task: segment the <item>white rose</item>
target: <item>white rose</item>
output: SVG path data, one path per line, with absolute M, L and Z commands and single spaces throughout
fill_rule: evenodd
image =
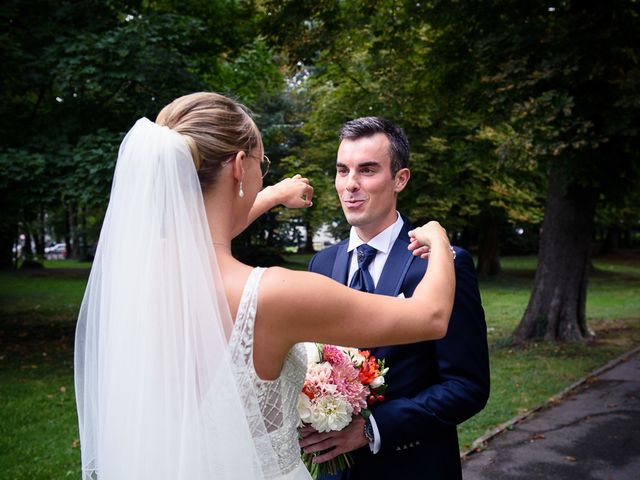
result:
M 309 398 L 304 393 L 300 392 L 298 398 L 297 405 L 297 409 L 301 422 L 307 423 L 311 423 L 312 412 L 311 409 L 311 402 Z
M 309 342 L 305 342 L 305 345 L 307 353 L 307 364 L 310 365 L 316 364 L 320 362 L 320 354 L 318 346 L 316 343 Z
M 325 395 L 315 400 L 312 409 L 312 418 L 311 425 L 319 432 L 339 431 L 346 427 L 350 423 L 352 418 L 353 408 L 342 396 Z
M 384 377 L 382 376 L 378 376 L 370 383 L 370 387 L 375 389 L 380 387 L 385 384 L 384 380 Z
M 360 367 L 364 363 L 365 359 L 359 352 L 358 348 L 344 347 L 339 347 L 350 359 L 356 367 Z

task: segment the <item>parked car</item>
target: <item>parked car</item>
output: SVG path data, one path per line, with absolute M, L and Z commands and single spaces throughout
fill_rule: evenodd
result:
M 65 259 L 67 256 L 66 243 L 58 243 L 49 247 L 45 247 L 45 258 L 49 260 L 54 260 Z

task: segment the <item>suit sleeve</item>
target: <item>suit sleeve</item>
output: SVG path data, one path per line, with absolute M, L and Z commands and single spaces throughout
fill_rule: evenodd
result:
M 374 406 L 372 412 L 379 429 L 382 443 L 381 451 L 412 442 L 418 441 L 426 435 L 432 435 L 439 427 L 457 425 L 479 412 L 485 405 L 489 396 L 489 363 L 485 320 L 472 259 L 469 253 L 458 249 L 456 261 L 456 291 L 453 310 L 446 336 L 442 339 L 435 342 L 436 359 L 439 380 L 410 398 L 404 397 L 393 399 Z

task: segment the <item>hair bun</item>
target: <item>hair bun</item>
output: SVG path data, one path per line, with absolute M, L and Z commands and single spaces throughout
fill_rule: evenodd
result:
M 194 139 L 191 136 L 183 134 L 188 146 L 189 146 L 196 170 L 199 170 L 202 162 L 202 158 L 196 143 Z

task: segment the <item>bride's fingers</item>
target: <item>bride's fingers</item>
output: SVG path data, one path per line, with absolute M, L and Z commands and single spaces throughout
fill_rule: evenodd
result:
M 415 238 L 411 238 L 410 241 L 408 248 L 411 251 L 413 251 L 419 248 L 426 247 L 428 247 L 428 245 L 425 245 L 420 242 L 416 239 Z
M 306 183 L 306 187 L 304 189 L 303 194 L 303 198 L 308 206 L 312 206 L 313 204 L 312 200 L 314 195 L 314 188 L 308 183 L 308 179 L 302 179 L 300 180 Z
M 303 208 L 311 206 L 314 193 L 314 189 L 310 184 L 308 179 L 297 174 L 289 178 L 286 178 L 272 186 L 277 193 L 279 203 L 289 208 Z
M 422 246 L 413 250 L 413 252 L 412 252 L 414 256 L 419 256 L 422 258 L 427 258 L 430 252 L 430 248 L 426 246 Z

